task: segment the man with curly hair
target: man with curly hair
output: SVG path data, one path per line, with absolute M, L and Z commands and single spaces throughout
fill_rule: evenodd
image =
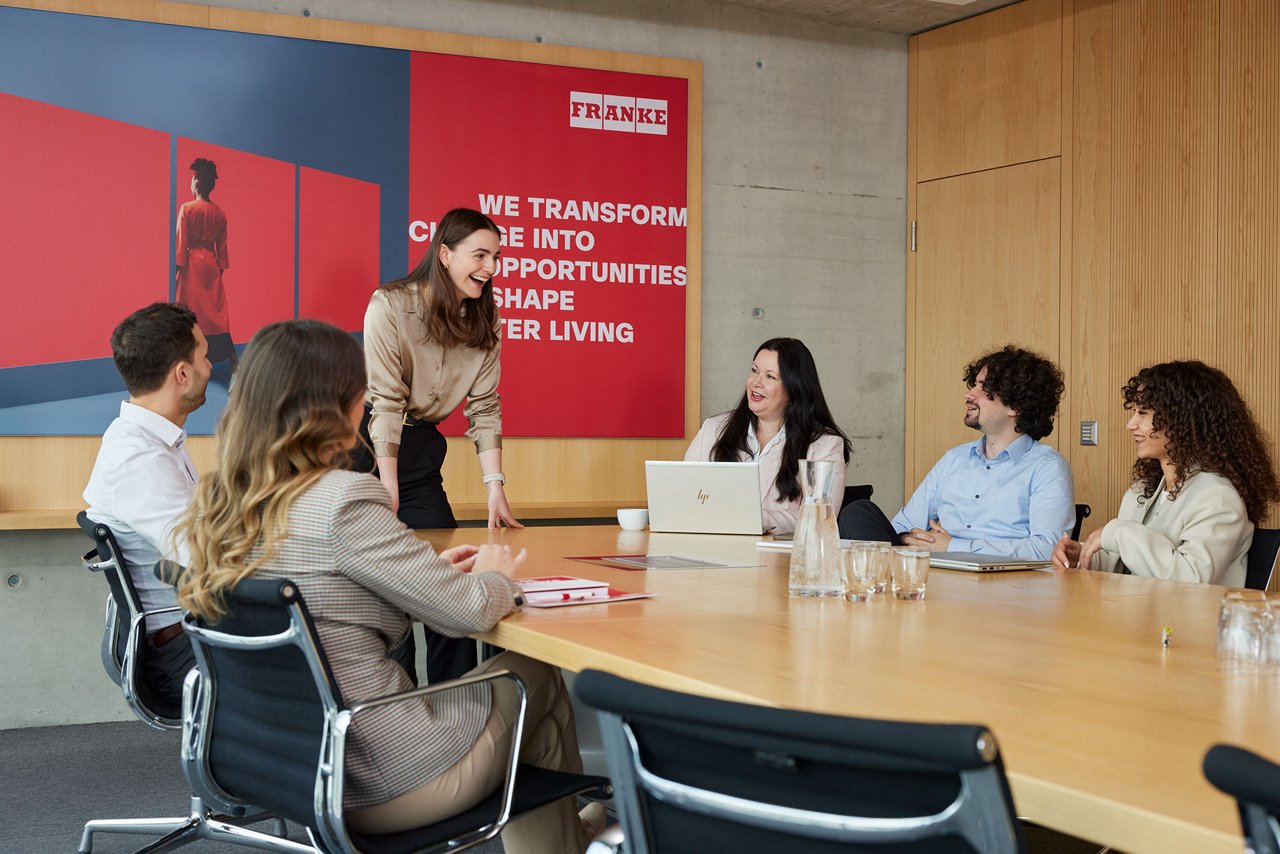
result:
M 1070 465 L 1056 450 L 1038 441 L 1050 433 L 1064 387 L 1061 370 L 1038 353 L 1009 345 L 979 357 L 965 367 L 965 425 L 982 432 L 978 440 L 952 448 L 936 464 L 906 504 L 890 521 L 872 501 L 854 501 L 840 513 L 839 526 L 841 538 L 892 542 L 942 552 L 967 552 L 1048 560 L 1058 540 L 1074 523 L 1074 491 Z

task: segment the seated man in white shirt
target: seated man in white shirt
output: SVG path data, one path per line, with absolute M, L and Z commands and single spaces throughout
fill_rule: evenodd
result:
M 1038 440 L 1050 434 L 1064 387 L 1062 372 L 1046 358 L 1028 350 L 1007 346 L 979 357 L 965 367 L 965 425 L 983 434 L 978 440 L 952 448 L 937 463 L 892 522 L 871 501 L 855 501 L 840 511 L 839 526 L 841 538 L 886 541 L 938 551 L 968 552 L 1048 560 L 1059 538 L 1074 523 L 1074 493 L 1070 466 L 1059 452 Z
M 84 495 L 90 519 L 108 525 L 114 533 L 144 610 L 177 606 L 176 590 L 154 576 L 153 567 L 164 556 L 174 557 L 169 530 L 187 508 L 195 487 L 196 471 L 185 448 L 187 416 L 202 405 L 211 372 L 207 342 L 192 312 L 180 304 L 155 303 L 130 315 L 114 330 L 111 340 L 113 359 L 131 397 L 122 403 L 119 416 L 107 429 Z M 148 618 L 142 663 L 142 677 L 157 697 L 179 705 L 185 676 L 195 660 L 179 624 L 182 614 L 177 611 Z

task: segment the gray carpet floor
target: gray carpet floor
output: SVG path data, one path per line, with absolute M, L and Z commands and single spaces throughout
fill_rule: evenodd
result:
M 0 854 L 50 854 L 77 851 L 84 822 L 96 818 L 132 818 L 184 816 L 188 813 L 190 794 L 179 766 L 179 733 L 155 731 L 137 721 L 8 730 L 0 730 Z M 139 835 L 95 834 L 93 848 L 94 854 L 122 854 L 134 851 L 154 840 Z M 253 849 L 201 840 L 182 849 L 194 854 L 249 851 Z M 497 840 L 471 850 L 481 854 L 502 854 L 502 844 Z M 290 839 L 306 843 L 306 834 L 300 827 L 290 824 Z M 254 829 L 269 830 L 271 825 L 263 822 Z

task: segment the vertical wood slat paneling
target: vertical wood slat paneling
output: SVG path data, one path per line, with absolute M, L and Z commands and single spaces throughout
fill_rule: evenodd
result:
M 915 468 L 906 476 L 912 491 L 947 448 L 977 438 L 973 430 L 963 425 L 962 367 L 979 354 L 1010 342 L 1027 347 L 1059 361 L 1060 158 L 1047 159 L 917 184 L 919 234 L 913 302 L 909 309 L 917 345 L 915 376 L 910 388 L 915 423 L 909 434 Z M 1045 443 L 1058 447 L 1061 437 L 1056 431 Z
M 1064 341 L 1063 369 L 1067 376 L 1066 406 L 1062 424 L 1063 450 L 1073 468 L 1077 502 L 1090 504 L 1094 513 L 1084 524 L 1085 535 L 1114 515 L 1120 498 L 1111 481 L 1110 441 L 1094 447 L 1080 446 L 1077 433 L 1080 420 L 1100 420 L 1100 429 L 1112 419 L 1117 397 L 1110 381 L 1109 303 L 1112 284 L 1111 160 L 1108 156 L 1112 134 L 1113 5 L 1111 0 L 1075 0 L 1071 46 L 1073 87 L 1071 100 L 1072 134 L 1067 148 L 1072 178 L 1071 241 L 1072 269 L 1063 287 L 1073 320 L 1073 335 Z
M 1100 439 L 1108 446 L 1109 518 L 1128 483 L 1134 456 L 1117 390 L 1141 367 L 1174 358 L 1198 358 L 1221 363 L 1221 337 L 1211 331 L 1219 326 L 1222 302 L 1216 284 L 1218 76 L 1218 0 L 1185 0 L 1172 4 L 1156 0 L 1131 0 L 1114 5 L 1115 62 L 1112 110 L 1114 133 L 1110 152 L 1113 178 L 1113 285 L 1110 306 L 1110 397 L 1100 401 L 1105 417 Z
M 1280 440 L 1280 4 L 1272 0 L 1221 0 L 1221 69 L 1218 94 L 1222 118 L 1219 137 L 1220 157 L 1217 205 L 1220 213 L 1216 275 L 1217 326 L 1210 330 L 1221 366 L 1236 381 L 1258 420 L 1273 441 Z M 1267 526 L 1280 526 L 1280 508 L 1273 508 Z
M 918 55 L 916 101 L 920 123 L 930 131 L 919 135 L 916 180 L 923 181 L 1061 155 L 1061 0 L 1025 0 L 1019 3 L 914 37 Z

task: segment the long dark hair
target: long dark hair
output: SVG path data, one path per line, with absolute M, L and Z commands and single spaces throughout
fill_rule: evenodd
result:
M 765 341 L 756 349 L 755 356 L 765 349 L 777 353 L 781 380 L 788 397 L 788 404 L 784 416 L 786 437 L 783 455 L 775 484 L 782 499 L 788 501 L 798 500 L 802 495 L 798 477 L 798 461 L 803 458 L 810 444 L 824 435 L 834 435 L 842 438 L 844 462 L 848 463 L 851 452 L 851 441 L 837 426 L 825 400 L 812 354 L 800 340 L 792 338 L 776 338 Z M 746 391 L 732 412 L 711 452 L 712 461 L 738 461 L 744 453 L 750 454 L 747 442 L 747 431 L 756 428 L 757 418 L 749 408 Z
M 1122 389 L 1125 410 L 1140 408 L 1151 410 L 1153 430 L 1166 436 L 1169 458 L 1177 472 L 1175 484 L 1165 484 L 1171 498 L 1175 498 L 1188 477 L 1201 470 L 1227 477 L 1242 498 L 1250 521 L 1260 525 L 1270 504 L 1280 499 L 1280 487 L 1269 453 L 1269 443 L 1234 384 L 1224 372 L 1199 361 L 1174 361 L 1143 368 Z M 1143 500 L 1150 499 L 1160 484 L 1163 472 L 1158 459 L 1137 459 L 1132 470 L 1133 482 L 1141 485 Z
M 459 345 L 487 350 L 498 343 L 498 322 L 491 280 L 485 284 L 478 298 L 463 298 L 460 311 L 455 307 L 454 287 L 440 258 L 440 246 L 446 246 L 451 250 L 476 231 L 485 230 L 501 236 L 498 226 L 485 214 L 469 208 L 458 208 L 448 211 L 438 224 L 428 250 L 417 265 L 406 276 L 383 285 L 384 290 L 399 290 L 418 283 L 418 311 L 427 328 L 428 337 L 438 342 L 447 349 Z

